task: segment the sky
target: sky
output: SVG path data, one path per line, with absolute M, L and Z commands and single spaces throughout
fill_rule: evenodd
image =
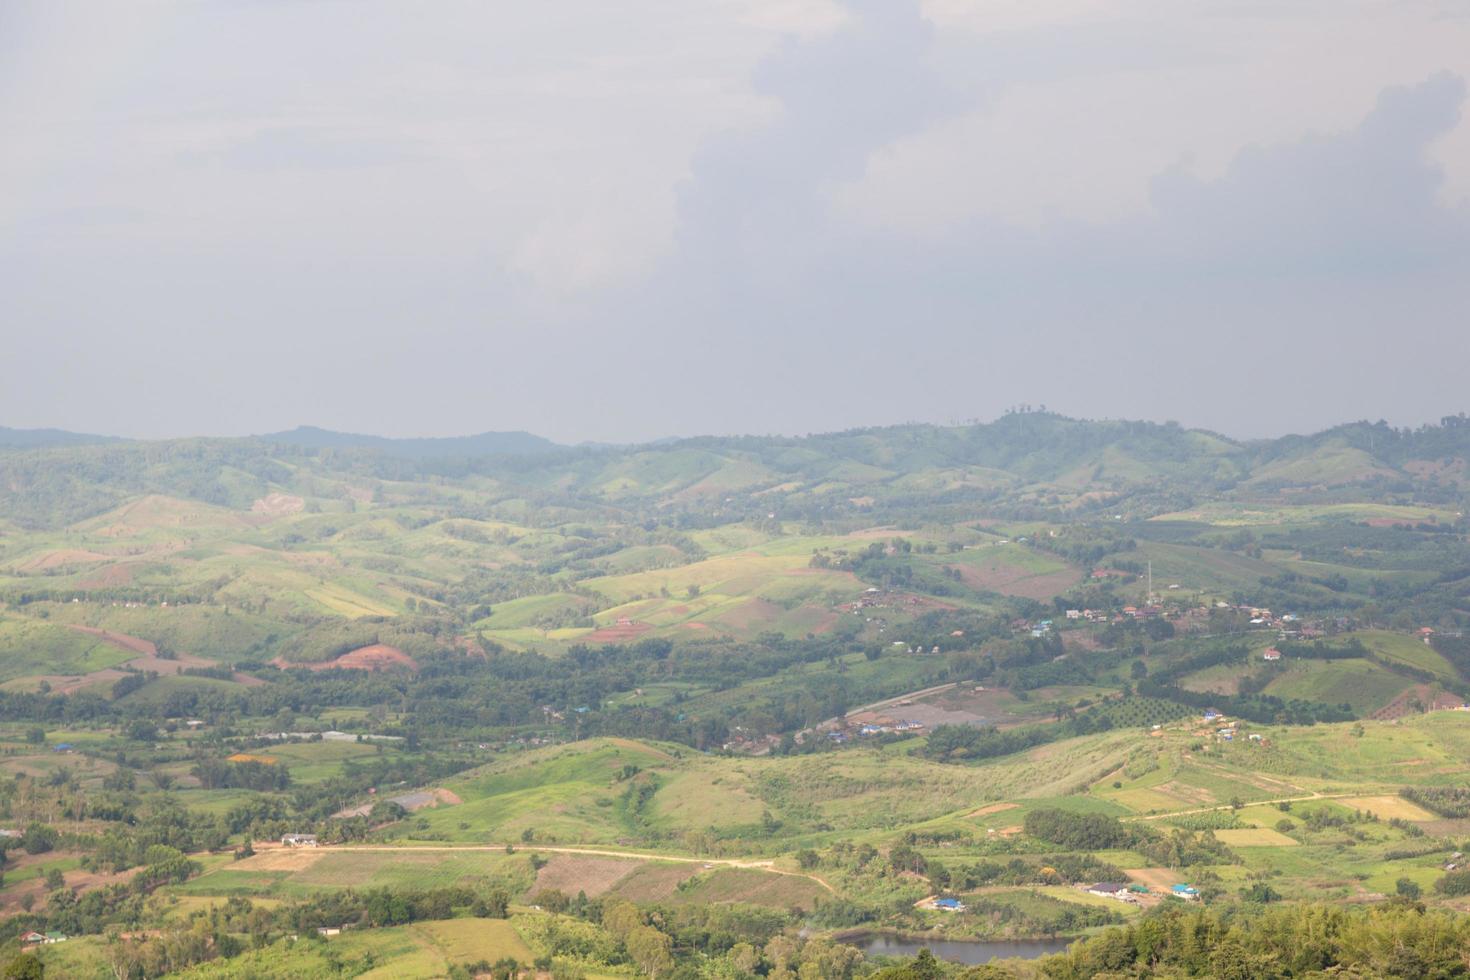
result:
M 1168 419 L 1248 438 L 1314 430 L 1362 417 L 1411 426 L 1470 409 L 1470 6 L 1456 0 L 701 0 L 544 0 L 531 4 L 362 0 L 8 0 L 0 5 L 0 424 L 153 437 L 256 434 L 305 424 L 401 437 L 525 429 L 562 441 L 630 441 L 708 433 L 802 433 L 914 421 L 988 420 L 1021 403 L 1083 417 Z

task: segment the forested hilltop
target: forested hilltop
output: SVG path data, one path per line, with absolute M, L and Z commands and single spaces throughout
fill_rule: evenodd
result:
M 254 438 L 142 442 L 0 429 L 0 965 L 79 977 L 434 976 L 935 980 L 940 976 L 1452 976 L 1470 967 L 1464 912 L 1470 897 L 1470 525 L 1465 521 L 1470 425 L 1462 416 L 1412 431 L 1358 422 L 1312 436 L 1248 442 L 1165 424 L 1081 421 L 1029 410 L 973 427 L 903 426 L 803 437 L 696 438 L 644 446 L 561 447 L 521 432 L 407 442 L 303 429 Z M 875 934 L 935 936 L 968 943 L 1086 938 L 1060 957 L 965 967 L 924 958 L 890 964 L 865 945 Z
M 43 430 L 0 430 L 0 513 L 28 528 L 53 528 L 100 512 L 131 495 L 157 493 L 239 508 L 278 490 L 350 500 L 350 480 L 475 482 L 507 501 L 566 506 L 651 506 L 726 514 L 743 503 L 727 497 L 759 495 L 764 502 L 794 508 L 794 515 L 841 515 L 857 509 L 968 500 L 1088 514 L 1125 499 L 1142 508 L 1184 505 L 1222 495 L 1258 500 L 1276 494 L 1352 496 L 1412 495 L 1452 501 L 1469 478 L 1470 422 L 1461 414 L 1418 429 L 1395 429 L 1382 422 L 1346 424 L 1314 435 L 1245 442 L 1168 423 L 1078 420 L 1040 411 L 1011 413 L 992 423 L 961 426 L 908 425 L 801 437 L 703 437 L 630 447 L 562 447 L 526 433 L 497 433 L 453 439 L 384 439 L 305 428 L 256 438 L 132 442 Z M 852 495 L 876 497 L 855 505 Z

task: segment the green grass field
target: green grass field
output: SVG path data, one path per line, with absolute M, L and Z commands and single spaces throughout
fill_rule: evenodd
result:
M 1365 660 L 1339 660 L 1335 661 L 1284 661 L 1281 675 L 1267 686 L 1265 693 L 1287 699 L 1317 700 L 1331 704 L 1348 703 L 1357 713 L 1366 715 L 1384 706 L 1413 685 L 1413 682 Z

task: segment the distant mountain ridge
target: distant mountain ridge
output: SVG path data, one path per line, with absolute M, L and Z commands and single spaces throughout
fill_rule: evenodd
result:
M 119 437 L 73 432 L 53 428 L 19 429 L 0 426 L 0 448 L 44 448 L 66 446 L 88 445 L 121 441 Z
M 1461 414 L 1413 430 L 1360 420 L 1311 435 L 1244 441 L 1171 423 L 1076 419 L 1045 412 L 1019 412 L 982 424 L 947 426 L 913 424 L 803 436 L 711 436 L 618 447 L 565 446 L 523 431 L 446 438 L 394 439 L 307 427 L 254 437 L 138 441 L 0 429 L 0 519 L 32 527 L 59 527 L 152 493 L 245 510 L 272 493 L 317 496 L 330 486 L 335 500 L 381 481 L 420 484 L 421 499 L 492 486 L 511 514 L 526 501 L 575 508 L 624 508 L 628 514 L 689 510 L 727 518 L 733 509 L 827 521 L 838 515 L 905 514 L 921 499 L 932 505 L 1003 508 L 1014 516 L 1174 513 L 1210 499 L 1312 502 L 1362 501 L 1435 503 L 1461 511 L 1470 488 L 1470 420 Z
M 392 455 L 416 459 L 443 457 L 502 455 L 529 455 L 553 451 L 563 447 L 545 438 L 525 431 L 489 432 L 455 437 L 396 438 L 334 431 L 312 426 L 300 426 L 292 430 L 258 436 L 263 441 L 314 449 L 362 449 L 379 451 Z

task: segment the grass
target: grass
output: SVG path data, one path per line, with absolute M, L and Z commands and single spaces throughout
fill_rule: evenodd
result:
M 1278 847 L 1297 846 L 1299 842 L 1274 829 L 1267 828 L 1220 829 L 1213 832 L 1218 839 L 1230 847 Z
M 68 629 L 63 625 L 0 615 L 0 681 L 39 675 L 79 675 L 119 665 L 138 655 L 79 631 Z
M 251 951 L 233 959 L 216 961 L 184 971 L 179 976 L 193 980 L 227 980 L 249 977 L 277 977 L 322 978 L 346 975 L 379 980 L 393 980 L 446 975 L 451 966 L 511 958 L 528 965 L 535 955 L 517 933 L 514 921 L 461 918 L 429 921 L 388 928 L 349 930 L 324 941 L 315 939 L 281 940 L 262 950 Z
M 810 879 L 789 875 L 778 875 L 747 868 L 721 868 L 701 875 L 682 886 L 670 900 L 676 904 L 738 903 L 781 908 L 801 908 L 809 911 L 818 903 L 832 898 L 830 893 Z
M 1453 682 L 1460 681 L 1458 672 L 1446 659 L 1429 645 L 1414 637 L 1383 631 L 1362 631 L 1350 635 L 1359 639 L 1378 656 L 1386 660 L 1429 672 Z
M 1386 705 L 1414 683 L 1371 662 L 1360 660 L 1314 661 L 1283 661 L 1281 675 L 1267 686 L 1265 693 L 1287 699 L 1316 700 L 1331 704 L 1349 703 L 1357 714 L 1366 715 Z

